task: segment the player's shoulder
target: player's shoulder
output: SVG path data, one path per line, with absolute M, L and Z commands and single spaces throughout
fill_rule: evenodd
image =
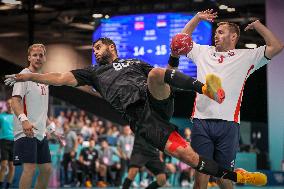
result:
M 28 68 L 24 68 L 21 72 L 18 73 L 22 74 L 31 73 L 31 72 Z
M 135 58 L 128 58 L 124 59 L 118 59 L 117 62 L 120 63 L 143 63 L 143 61 L 139 59 Z

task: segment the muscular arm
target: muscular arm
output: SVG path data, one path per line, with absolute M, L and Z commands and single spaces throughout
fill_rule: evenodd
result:
M 265 56 L 270 59 L 279 53 L 283 50 L 283 44 L 271 31 L 258 20 L 248 25 L 245 29 L 245 31 L 250 29 L 254 29 L 264 38 L 266 45 Z
M 217 17 L 217 12 L 213 12 L 213 9 L 209 10 L 210 9 L 203 11 L 197 13 L 186 25 L 183 29 L 181 33 L 185 33 L 191 35 L 199 23 L 200 21 L 205 20 L 211 22 Z
M 24 114 L 24 111 L 21 97 L 19 96 L 13 96 L 12 99 L 12 108 L 17 118 L 20 114 Z M 21 122 L 24 134 L 28 137 L 33 137 L 34 135 L 33 129 L 37 129 L 36 130 L 38 129 L 34 127 L 29 121 L 30 120 L 25 120 Z
M 24 112 L 22 101 L 22 98 L 19 96 L 15 96 L 13 97 L 12 98 L 12 108 L 14 112 L 14 113 L 16 116 L 17 117 L 21 114 L 25 113 Z
M 186 24 L 181 33 L 185 33 L 191 35 L 192 35 L 193 32 L 201 20 L 198 15 L 198 13 Z
M 31 81 L 44 84 L 58 86 L 64 85 L 76 87 L 78 83 L 76 79 L 72 73 L 70 72 L 66 72 L 64 73 L 52 73 L 40 74 L 36 73 L 20 74 L 16 74 L 16 81 Z

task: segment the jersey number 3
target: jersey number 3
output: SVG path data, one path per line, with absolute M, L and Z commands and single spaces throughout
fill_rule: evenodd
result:
M 41 87 L 41 95 L 47 95 L 47 93 L 46 89 L 43 85 L 39 86 Z

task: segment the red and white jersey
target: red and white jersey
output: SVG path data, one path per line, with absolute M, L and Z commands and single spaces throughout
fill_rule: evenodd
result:
M 48 107 L 49 90 L 47 85 L 36 83 L 31 81 L 28 81 L 24 82 L 16 82 L 14 85 L 13 89 L 12 96 L 21 96 L 23 101 L 24 111 L 24 112 L 28 118 L 29 122 L 33 124 L 37 129 L 38 130 L 33 130 L 37 139 L 41 140 L 45 137 L 47 119 Z M 21 124 L 19 120 L 15 117 L 15 127 L 14 132 L 15 140 L 25 136 L 23 132 L 22 124 Z M 28 73 L 32 73 L 27 67 L 20 72 L 22 74 Z
M 269 62 L 269 60 L 264 55 L 266 46 L 262 46 L 254 49 L 234 49 L 227 52 L 216 52 L 215 46 L 201 45 L 194 43 L 193 48 L 187 55 L 197 66 L 197 79 L 205 84 L 207 74 L 214 74 L 220 77 L 222 82 L 222 86 L 225 92 L 226 97 L 223 103 L 219 104 L 204 95 L 198 94 L 195 100 L 192 117 L 202 119 L 220 119 L 229 121 L 240 122 L 240 110 L 243 92 L 246 80 L 253 72 Z

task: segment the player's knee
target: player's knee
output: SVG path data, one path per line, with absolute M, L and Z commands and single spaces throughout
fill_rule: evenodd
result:
M 148 77 L 149 81 L 163 81 L 164 71 L 163 69 L 159 68 L 154 68 L 149 72 Z
M 44 170 L 47 175 L 51 175 L 52 171 L 52 166 L 50 165 L 51 166 L 46 166 Z
M 22 175 L 23 174 L 34 175 L 36 169 L 36 165 L 34 164 L 28 166 L 24 166 L 23 171 Z
M 14 165 L 9 163 L 8 168 L 9 166 L 9 170 L 14 170 L 15 168 L 15 166 Z

